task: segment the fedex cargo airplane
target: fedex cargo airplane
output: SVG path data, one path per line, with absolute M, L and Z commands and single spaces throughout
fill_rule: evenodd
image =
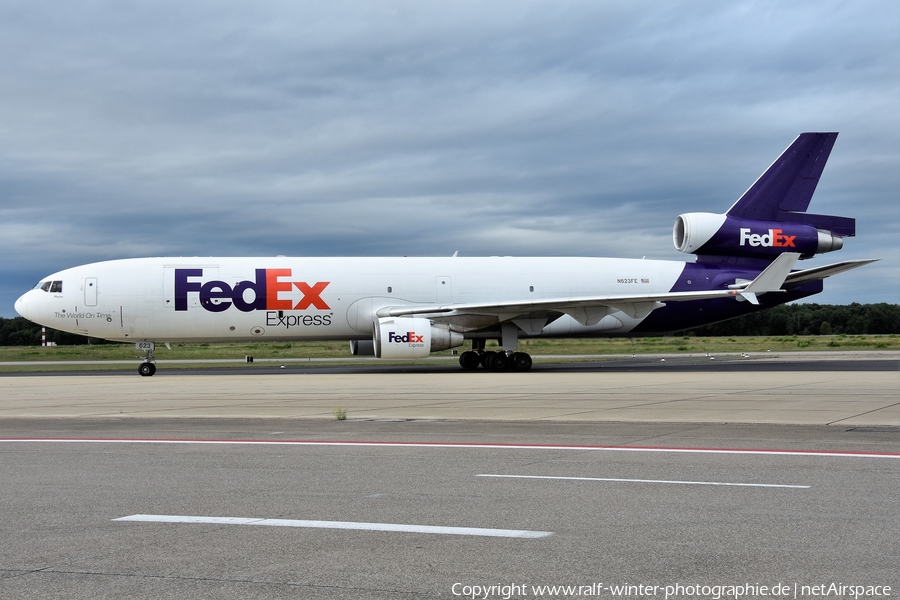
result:
M 138 370 L 143 377 L 155 374 L 154 348 L 156 343 L 239 341 L 348 340 L 353 355 L 370 354 L 386 359 L 419 359 L 433 352 L 472 344 L 458 359 L 463 369 L 529 370 L 533 359 L 517 348 L 519 338 L 638 336 L 678 331 L 716 322 L 820 293 L 824 278 L 874 261 L 852 260 L 794 271 L 797 261 L 842 248 L 844 237 L 855 236 L 855 219 L 806 212 L 838 133 L 802 133 L 724 214 L 688 213 L 675 218 L 673 243 L 680 252 L 697 255 L 695 262 L 581 257 L 381 257 L 347 258 L 236 257 L 144 258 L 106 261 L 70 268 L 47 276 L 15 302 L 17 312 L 33 322 L 67 332 L 134 344 L 147 353 Z M 503 351 L 484 351 L 487 339 L 498 339 Z

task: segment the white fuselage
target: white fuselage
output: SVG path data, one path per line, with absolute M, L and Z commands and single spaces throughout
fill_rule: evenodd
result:
M 249 258 L 194 257 L 126 259 L 89 264 L 64 270 L 49 276 L 16 303 L 16 310 L 33 321 L 64 331 L 110 340 L 174 342 L 271 340 L 335 340 L 370 339 L 379 311 L 394 307 L 521 301 L 598 295 L 663 293 L 671 290 L 685 266 L 683 262 L 600 258 L 522 258 L 504 257 L 470 258 Z M 570 335 L 625 335 L 642 320 L 615 311 L 589 327 L 566 315 L 523 335 L 563 336 Z M 466 317 L 461 329 L 474 332 L 500 322 L 502 318 L 487 314 Z

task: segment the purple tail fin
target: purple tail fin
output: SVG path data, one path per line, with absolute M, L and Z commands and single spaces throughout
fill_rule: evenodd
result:
M 701 213 L 688 213 L 677 216 L 673 230 L 673 242 L 679 251 L 698 255 L 698 260 L 734 264 L 752 264 L 773 260 L 784 252 L 799 253 L 801 258 L 809 258 L 821 253 L 837 251 L 843 247 L 843 237 L 855 236 L 855 218 L 806 213 L 838 133 L 802 133 L 756 181 L 725 214 Z
M 843 237 L 855 235 L 855 219 L 844 217 L 812 214 L 806 212 L 838 134 L 837 132 L 822 133 L 802 133 L 757 180 L 726 213 L 730 217 L 766 221 L 776 221 L 809 225 Z

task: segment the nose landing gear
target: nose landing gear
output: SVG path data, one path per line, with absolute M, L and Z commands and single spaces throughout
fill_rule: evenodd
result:
M 152 342 L 138 342 L 134 345 L 137 349 L 145 351 L 144 362 L 142 362 L 138 368 L 138 371 L 140 375 L 145 377 L 154 375 L 156 371 L 156 367 L 154 357 L 155 344 Z

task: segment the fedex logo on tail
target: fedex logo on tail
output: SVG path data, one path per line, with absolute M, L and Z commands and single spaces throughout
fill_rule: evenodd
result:
M 311 285 L 306 282 L 290 280 L 292 273 L 292 269 L 255 269 L 255 280 L 243 280 L 232 286 L 223 281 L 213 280 L 203 282 L 203 269 L 174 269 L 175 311 L 188 311 L 188 294 L 198 293 L 201 306 L 206 310 L 212 312 L 222 312 L 233 306 L 244 313 L 256 310 L 306 310 L 312 307 L 319 310 L 330 310 L 329 306 L 320 296 L 330 282 L 317 282 Z M 294 290 L 298 290 L 301 296 L 296 304 L 290 295 L 296 297 Z
M 753 247 L 775 247 L 796 248 L 795 243 L 796 235 L 784 235 L 782 229 L 769 229 L 767 234 L 752 234 L 750 228 L 740 228 L 740 245 L 744 246 L 748 244 Z

